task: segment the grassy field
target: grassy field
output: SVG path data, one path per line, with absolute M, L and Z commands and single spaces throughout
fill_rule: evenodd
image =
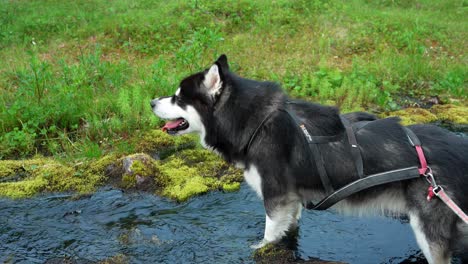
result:
M 133 0 L 23 1 L 0 0 L 0 159 L 29 157 L 37 153 L 66 159 L 96 158 L 109 151 L 131 152 L 133 147 L 128 138 L 158 126 L 159 122 L 150 111 L 149 99 L 173 92 L 183 76 L 208 66 L 221 53 L 227 53 L 234 70 L 245 77 L 279 81 L 292 96 L 338 106 L 344 111 L 363 110 L 377 112 L 396 110 L 408 105 L 408 98 L 424 99 L 436 96 L 443 102 L 466 105 L 468 97 L 467 76 L 468 2 L 461 0 L 418 0 L 361 0 L 341 1 L 309 0 L 247 1 L 243 0 L 207 1 L 200 0 L 174 1 Z

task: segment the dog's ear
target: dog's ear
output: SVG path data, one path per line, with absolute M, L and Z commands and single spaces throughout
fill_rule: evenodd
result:
M 214 95 L 218 94 L 221 90 L 222 84 L 222 80 L 219 68 L 219 67 L 215 62 L 206 73 L 204 77 L 203 84 L 207 89 L 209 94 Z
M 226 74 L 229 70 L 228 60 L 226 55 L 224 54 L 223 54 L 216 60 L 215 64 L 218 65 L 221 70 L 222 74 Z

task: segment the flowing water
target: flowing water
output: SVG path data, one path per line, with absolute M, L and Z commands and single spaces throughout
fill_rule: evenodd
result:
M 194 198 L 184 203 L 178 203 L 146 193 L 129 193 L 110 188 L 104 188 L 93 195 L 72 200 L 72 195 L 62 194 L 49 194 L 29 199 L 16 200 L 0 199 L 0 263 L 43 263 L 49 259 L 68 256 L 75 259 L 97 261 L 121 254 L 128 257 L 130 263 L 252 263 L 252 251 L 248 246 L 255 243 L 262 237 L 264 226 L 264 211 L 262 203 L 244 183 L 239 192 L 229 193 L 214 192 L 206 195 Z M 297 255 L 304 260 L 312 257 L 358 264 L 393 263 L 421 263 L 419 250 L 409 226 L 405 221 L 380 217 L 362 218 L 343 216 L 330 212 L 303 211 L 297 243 Z
M 249 188 L 244 184 L 239 192 L 231 193 L 214 192 L 207 195 L 194 198 L 187 202 L 179 204 L 147 193 L 126 193 L 115 189 L 105 188 L 90 196 L 76 200 L 70 199 L 70 195 L 49 195 L 23 200 L 0 200 L 0 263 L 8 260 L 14 263 L 42 263 L 48 259 L 67 256 L 94 261 L 102 260 L 120 253 L 129 257 L 130 263 L 250 263 L 252 251 L 249 246 L 261 238 L 264 226 L 264 210 L 261 202 Z M 304 211 L 300 226 L 297 253 L 301 258 L 316 257 L 329 260 L 340 260 L 352 263 L 398 263 L 419 252 L 409 225 L 401 221 L 383 218 L 362 218 L 346 217 L 330 212 Z

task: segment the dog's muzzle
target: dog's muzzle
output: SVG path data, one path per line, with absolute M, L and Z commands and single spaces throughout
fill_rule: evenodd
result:
M 153 99 L 155 100 L 151 100 L 150 103 L 151 108 L 154 108 L 156 105 L 156 100 L 158 99 Z

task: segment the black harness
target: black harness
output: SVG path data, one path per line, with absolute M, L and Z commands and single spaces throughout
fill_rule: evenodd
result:
M 335 142 L 343 138 L 343 134 L 328 136 L 311 136 L 305 125 L 297 116 L 293 111 L 287 108 L 283 109 L 281 108 L 277 110 L 287 113 L 290 117 L 299 127 L 308 143 L 314 159 L 321 181 L 327 196 L 316 204 L 309 201 L 304 205 L 306 209 L 319 210 L 325 210 L 349 196 L 358 192 L 375 186 L 393 182 L 417 178 L 421 176 L 419 168 L 415 166 L 399 169 L 368 175 L 364 174 L 362 157 L 360 149 L 356 139 L 355 133 L 372 121 L 362 121 L 351 124 L 347 119 L 340 117 L 345 129 L 351 153 L 357 173 L 359 177 L 358 179 L 337 189 L 334 188 L 326 171 L 325 166 L 321 152 L 318 146 L 320 144 Z M 403 127 L 408 139 L 412 146 L 420 146 L 421 144 L 418 138 L 410 129 Z M 254 132 L 250 139 L 245 152 L 247 152 L 258 131 L 263 125 L 272 115 L 276 111 L 273 111 L 263 120 Z M 288 101 L 287 104 L 292 104 L 293 102 Z

